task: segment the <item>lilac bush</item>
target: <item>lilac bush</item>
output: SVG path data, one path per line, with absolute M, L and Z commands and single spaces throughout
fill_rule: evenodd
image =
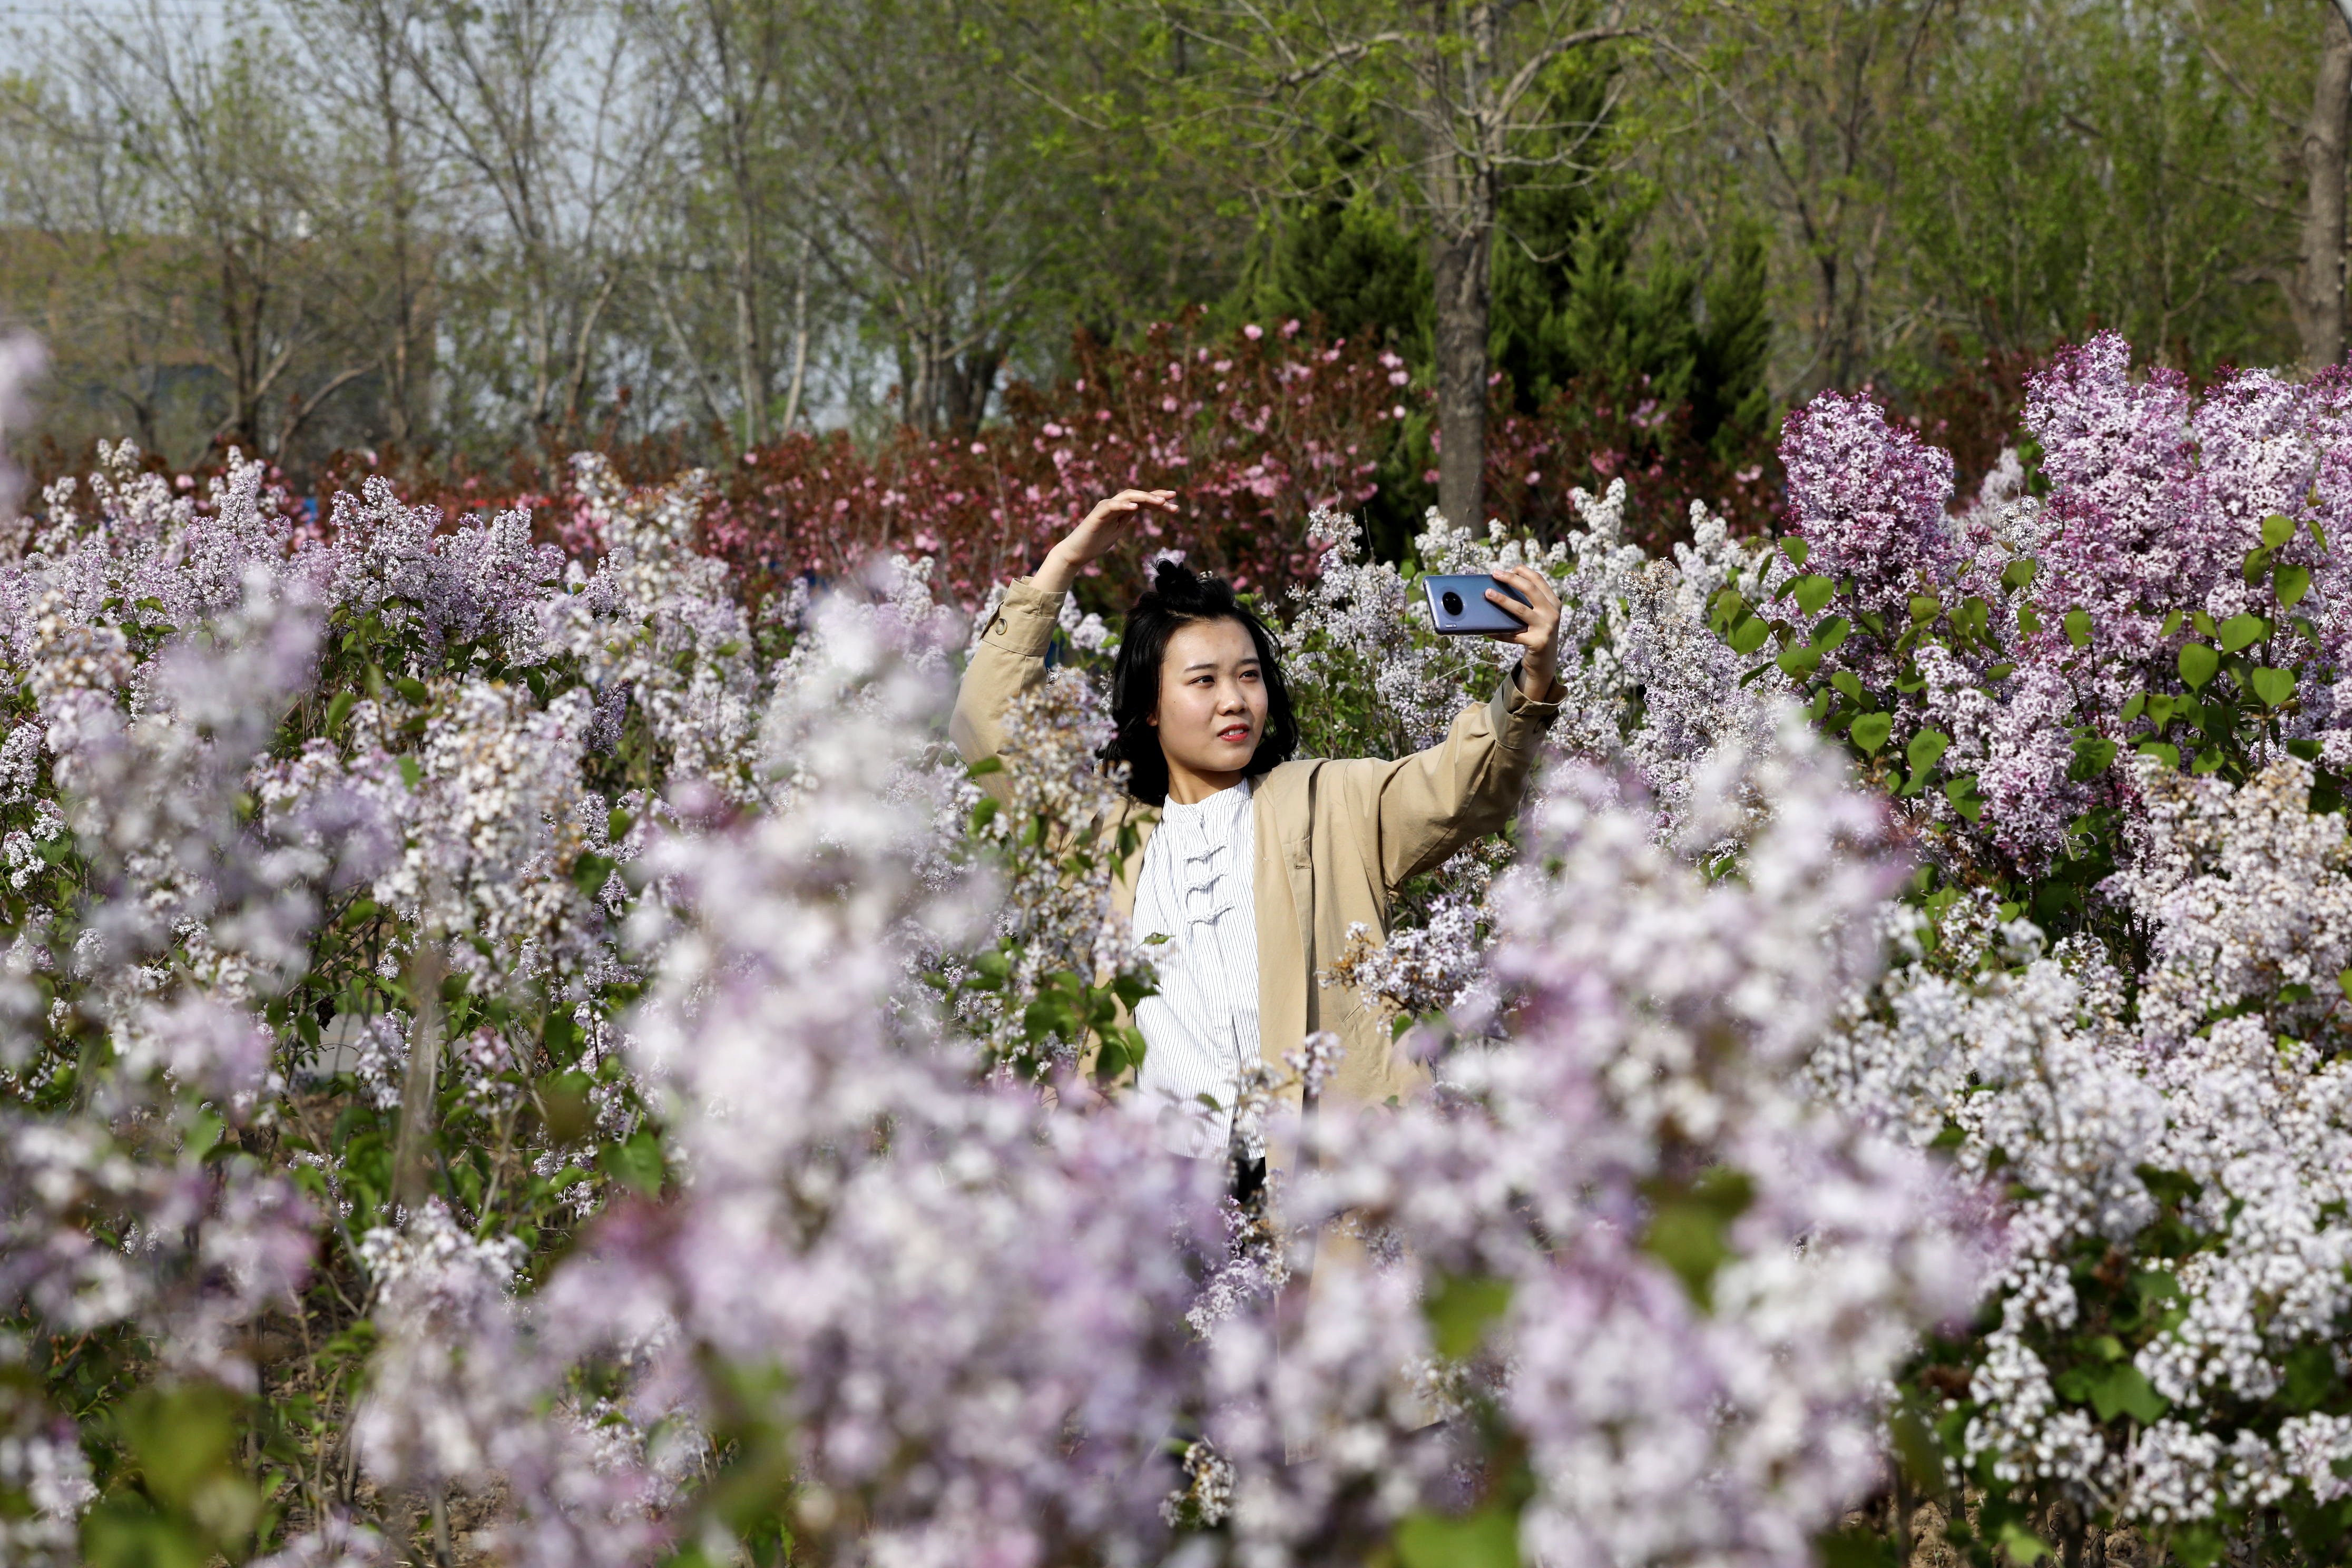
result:
M 1099 745 L 1111 628 L 1071 608 L 1056 669 L 1009 720 L 1008 767 L 973 776 L 941 742 L 971 627 L 915 559 L 751 604 L 695 542 L 703 478 L 633 489 L 592 459 L 578 477 L 601 556 L 536 546 L 524 514 L 446 519 L 371 481 L 306 531 L 247 463 L 203 491 L 142 471 L 128 448 L 37 499 L 0 564 L 0 1543 L 11 1559 L 371 1563 L 424 1552 L 569 1563 L 1807 1563 L 1855 1505 L 1941 1491 L 1973 1552 L 2122 1522 L 2182 1554 L 2340 1537 L 2347 1500 L 2339 995 L 2352 963 L 2336 709 L 2342 390 L 2248 374 L 2198 399 L 2099 342 L 2036 383 L 2033 454 L 1953 516 L 1948 461 L 1864 401 L 1827 398 L 1790 423 L 1791 542 L 1742 543 L 1702 507 L 1670 560 L 1626 542 L 1624 487 L 1570 499 L 1582 527 L 1549 548 L 1431 519 L 1414 564 L 1441 572 L 1532 562 L 1562 591 L 1564 710 L 1522 821 L 1402 894 L 1399 929 L 1320 977 L 1372 993 L 1433 1066 L 1434 1092 L 1391 1107 L 1331 1101 L 1328 1037 L 1252 1083 L 1233 1163 L 1172 1156 L 1120 1095 L 1150 964 L 1112 911 Z M 1397 754 L 1507 676 L 1507 650 L 1433 634 L 1403 571 L 1318 513 L 1318 574 L 1276 610 L 1311 751 Z
M 2113 765 L 2120 751 L 2140 750 L 2242 783 L 2282 748 L 2340 768 L 2352 755 L 2333 691 L 2347 644 L 2344 568 L 2328 538 L 2352 521 L 2343 377 L 2293 383 L 2263 371 L 2237 372 L 2198 400 L 2171 372 L 2130 376 L 2128 345 L 2111 334 L 2060 353 L 2030 384 L 2025 433 L 2038 447 L 2034 490 L 1998 472 L 1971 510 L 1948 516 L 1949 464 L 1866 402 L 1826 394 L 1790 419 L 1786 442 L 1794 538 L 1714 605 L 1718 626 L 1753 651 L 1777 641 L 1777 665 L 1808 688 L 1819 718 L 1880 765 L 1882 778 L 1969 853 L 2040 883 L 2045 911 L 2113 868 L 2105 848 L 2135 806 L 2131 771 Z
M 2344 1224 L 2345 1173 L 2352 1167 L 2352 1083 L 2333 1018 L 2352 959 L 2352 853 L 2341 815 L 2310 811 L 2311 766 L 2289 756 L 2242 785 L 2185 776 L 2149 757 L 2133 764 L 2148 815 L 2136 830 L 2132 863 L 2105 888 L 2146 933 L 2145 959 L 2132 969 L 2089 932 L 2056 942 L 1976 891 L 1901 934 L 1905 957 L 1809 1068 L 1827 1096 L 1919 1142 L 1948 1142 L 1962 1170 L 2005 1182 L 2011 1258 L 1995 1288 L 1998 1321 L 1979 1341 L 1951 1345 L 1924 1386 L 1944 1391 L 1932 1408 L 1956 1472 L 1994 1490 L 2064 1502 L 2076 1521 L 2131 1523 L 2169 1537 L 2177 1555 L 2210 1559 L 2231 1534 L 2324 1552 L 2340 1533 L 2352 1452 L 2352 1413 L 2342 1408 L 2342 1348 L 2352 1310 L 2352 1231 Z
M 1491 1530 L 1539 1563 L 1809 1562 L 1815 1533 L 1876 1479 L 1883 1388 L 1925 1323 L 1966 1312 L 1982 1264 L 1965 1203 L 1931 1161 L 1795 1094 L 1792 1073 L 1835 1012 L 1836 997 L 1875 968 L 1867 917 L 1894 879 L 1877 805 L 1848 786 L 1843 766 L 1792 721 L 1758 754 L 1723 753 L 1697 777 L 1681 831 L 1661 842 L 1656 805 L 1622 770 L 1563 766 L 1525 823 L 1527 858 L 1496 881 L 1495 979 L 1514 994 L 1509 1038 L 1438 1041 L 1439 1095 L 1393 1110 L 1318 1118 L 1286 1198 L 1290 1219 L 1323 1228 L 1311 1282 L 1286 1317 L 1237 1319 L 1212 1335 L 1213 1445 L 1233 1471 L 1225 1510 L 1240 1560 L 1351 1561 L 1392 1529 L 1408 1549 L 1464 1551 Z M 1691 859 L 1738 836 L 1747 875 L 1710 880 Z
M 2341 770 L 2352 754 L 2335 693 L 2343 670 L 2345 380 L 2237 372 L 2199 396 L 2165 370 L 2132 374 L 2127 346 L 2112 335 L 2060 353 L 2030 386 L 2031 469 L 2012 458 L 1973 506 L 1928 529 L 1892 529 L 1889 491 L 1903 489 L 1932 518 L 1943 472 L 1915 438 L 1864 403 L 1824 395 L 1787 430 L 1795 537 L 1757 556 L 1717 595 L 1708 613 L 1729 645 L 1793 682 L 1887 794 L 1923 865 L 1885 919 L 1899 960 L 1825 1037 L 1806 1069 L 1820 1094 L 1871 1123 L 1948 1151 L 1962 1174 L 2000 1184 L 2007 1251 L 1976 1332 L 1936 1343 L 1911 1368 L 1904 1404 L 1921 1491 L 1972 1500 L 1975 1538 L 2019 1558 L 2119 1525 L 2140 1528 L 2190 1564 L 2240 1554 L 2333 1556 L 2352 1533 L 2347 1345 L 2352 1342 L 2352 1240 L 2345 1231 L 2344 998 L 2352 994 Z

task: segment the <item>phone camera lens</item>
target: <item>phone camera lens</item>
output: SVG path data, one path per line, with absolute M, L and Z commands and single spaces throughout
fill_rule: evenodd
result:
M 1441 603 L 1447 615 L 1457 616 L 1463 613 L 1464 605 L 1460 594 L 1452 590 L 1446 590 L 1442 594 Z

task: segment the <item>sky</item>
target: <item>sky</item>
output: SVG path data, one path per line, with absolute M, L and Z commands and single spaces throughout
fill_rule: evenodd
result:
M 216 28 L 231 11 L 229 0 L 0 0 L 0 71 L 21 71 L 30 68 L 38 58 L 38 38 L 44 35 L 68 35 L 93 23 L 121 27 L 135 21 L 142 12 L 152 8 L 175 27 Z

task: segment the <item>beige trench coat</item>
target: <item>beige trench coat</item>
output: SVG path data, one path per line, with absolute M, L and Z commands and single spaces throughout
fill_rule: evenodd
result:
M 1398 1052 L 1379 1007 L 1349 988 L 1318 986 L 1316 976 L 1343 953 L 1351 926 L 1360 923 L 1385 938 L 1392 898 L 1404 881 L 1440 864 L 1474 839 L 1504 827 L 1516 812 L 1543 732 L 1559 711 L 1557 701 L 1532 701 L 1518 689 L 1515 672 L 1488 701 L 1463 710 L 1438 745 L 1395 761 L 1297 759 L 1261 776 L 1254 791 L 1254 886 L 1259 956 L 1262 1059 L 1278 1063 L 1316 1029 L 1336 1033 L 1345 1048 L 1326 1097 L 1367 1107 L 1412 1094 L 1428 1082 L 1427 1070 Z M 999 755 L 1007 708 L 1015 696 L 1043 681 L 1061 601 L 1023 579 L 1011 584 L 963 676 L 950 722 L 950 737 L 968 763 Z M 1130 800 L 1107 832 L 1131 822 L 1139 829 L 1136 851 L 1121 865 L 1112 892 L 1118 911 L 1131 916 L 1142 854 L 1159 813 Z

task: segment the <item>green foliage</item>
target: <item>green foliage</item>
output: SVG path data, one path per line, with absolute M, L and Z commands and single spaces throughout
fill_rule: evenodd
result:
M 1397 1556 L 1403 1568 L 1517 1568 L 1519 1562 L 1517 1513 L 1491 1505 L 1457 1519 L 1423 1511 L 1410 1515 L 1399 1523 L 1394 1539 Z
M 1432 1330 L 1432 1343 L 1439 1355 L 1457 1360 L 1475 1352 L 1487 1331 L 1508 1309 L 1513 1290 L 1510 1280 L 1482 1276 L 1447 1275 L 1423 1302 L 1423 1310 Z
M 1721 1265 L 1734 1254 L 1727 1233 L 1753 1201 L 1753 1184 L 1743 1173 L 1726 1167 L 1715 1167 L 1686 1182 L 1659 1180 L 1644 1189 L 1653 1205 L 1649 1222 L 1639 1245 L 1674 1272 L 1700 1308 L 1710 1306 L 1712 1279 Z
M 264 1516 L 264 1495 L 247 1471 L 237 1450 L 245 1418 L 244 1402 L 215 1384 L 183 1384 L 143 1386 L 113 1408 L 110 1426 L 121 1465 L 103 1498 L 84 1522 L 85 1549 L 96 1568 L 196 1568 L 216 1553 L 241 1555 Z
M 1294 319 L 1318 322 L 1329 336 L 1387 346 L 1418 367 L 1429 363 L 1434 311 L 1426 241 L 1404 218 L 1367 193 L 1293 205 L 1276 219 L 1260 263 L 1242 280 L 1223 312 L 1261 325 Z
M 2189 369 L 2278 360 L 2294 346 L 2277 292 L 2231 281 L 2249 254 L 2291 248 L 2269 181 L 2271 125 L 2212 60 L 2243 55 L 2266 26 L 2245 7 L 2217 16 L 2219 29 L 2174 7 L 2073 6 L 2050 0 L 2003 0 L 1962 10 L 1944 47 L 1927 59 L 1894 132 L 1903 176 L 1891 196 L 1912 284 L 1962 354 L 2044 348 L 2101 328 L 2118 330 Z M 2311 13 L 2284 25 L 2316 36 L 2322 18 Z
M 1766 374 L 1770 341 L 1763 240 L 1753 227 L 1736 228 L 1717 251 L 1693 259 L 1668 252 L 1640 259 L 1636 249 L 1653 211 L 1647 199 L 1626 195 L 1605 206 L 1590 186 L 1517 190 L 1506 198 L 1496 249 L 1491 348 L 1496 366 L 1507 374 L 1521 409 L 1532 414 L 1559 395 L 1596 387 L 1691 407 L 1691 436 L 1722 453 L 1741 436 L 1760 433 L 1770 412 Z

